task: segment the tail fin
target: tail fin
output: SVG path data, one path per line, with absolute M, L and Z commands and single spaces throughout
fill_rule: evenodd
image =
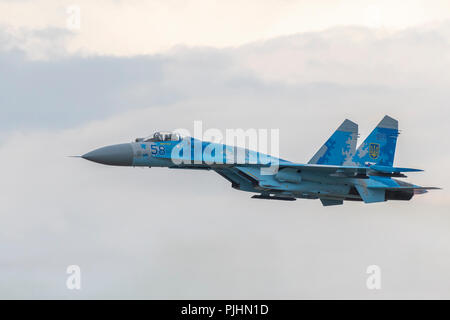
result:
M 308 163 L 311 164 L 336 165 L 342 165 L 347 163 L 345 162 L 351 162 L 353 155 L 355 154 L 356 144 L 358 136 L 358 125 L 350 120 L 346 119 L 326 142 L 317 152 Z
M 386 115 L 378 125 L 358 148 L 353 158 L 353 163 L 359 165 L 364 166 L 367 162 L 392 167 L 393 165 L 395 153 L 397 138 L 399 133 L 398 128 L 398 121 Z

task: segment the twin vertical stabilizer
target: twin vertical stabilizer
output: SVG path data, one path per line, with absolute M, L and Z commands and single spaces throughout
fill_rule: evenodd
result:
M 356 147 L 358 136 L 358 124 L 346 119 L 326 142 L 317 152 L 308 163 L 310 164 L 333 165 L 351 165 L 364 166 L 376 164 L 381 166 L 392 167 L 393 165 L 398 134 L 398 121 L 386 115 L 360 146 L 356 151 Z
M 310 164 L 333 165 L 341 165 L 351 161 L 355 152 L 358 135 L 358 125 L 350 120 L 346 119 L 333 134 L 317 152 L 308 163 Z
M 398 127 L 398 121 L 386 115 L 382 120 L 359 147 L 352 160 L 354 164 L 364 166 L 368 163 L 371 164 L 375 164 L 383 166 L 392 167 L 393 165 L 398 134 L 399 134 Z

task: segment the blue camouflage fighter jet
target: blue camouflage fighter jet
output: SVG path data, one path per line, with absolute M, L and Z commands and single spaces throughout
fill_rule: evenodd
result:
M 362 201 L 366 203 L 383 202 L 389 200 L 410 200 L 414 195 L 426 193 L 430 189 L 439 189 L 434 187 L 424 187 L 405 182 L 394 178 L 406 178 L 404 173 L 423 171 L 419 169 L 393 167 L 398 132 L 398 121 L 386 115 L 377 126 L 357 149 L 358 125 L 348 119 L 344 121 L 307 164 L 295 163 L 251 150 L 223 144 L 202 141 L 191 137 L 182 137 L 176 132 L 157 132 L 147 138 L 138 138 L 132 143 L 117 144 L 100 148 L 83 155 L 82 158 L 102 164 L 120 166 L 163 167 L 182 169 L 193 169 L 212 170 L 230 182 L 232 187 L 239 190 L 255 193 L 251 198 L 275 200 L 319 199 L 324 206 L 342 205 L 344 201 Z

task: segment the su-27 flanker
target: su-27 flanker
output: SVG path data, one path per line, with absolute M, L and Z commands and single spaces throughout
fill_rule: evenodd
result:
M 425 187 L 405 182 L 394 178 L 405 178 L 404 173 L 423 171 L 418 169 L 395 167 L 393 165 L 398 133 L 398 121 L 386 115 L 373 131 L 357 149 L 358 125 L 348 119 L 344 121 L 307 164 L 295 163 L 251 150 L 222 144 L 202 141 L 189 137 L 181 137 L 178 133 L 164 132 L 157 132 L 148 138 L 137 138 L 134 142 L 107 146 L 84 154 L 82 158 L 102 164 L 121 166 L 164 167 L 182 169 L 195 169 L 212 170 L 230 182 L 234 189 L 256 193 L 252 198 L 278 200 L 319 199 L 324 206 L 341 205 L 345 201 L 362 201 L 366 203 L 383 202 L 389 200 L 410 200 L 414 195 L 426 193 L 430 189 L 439 189 L 434 187 Z

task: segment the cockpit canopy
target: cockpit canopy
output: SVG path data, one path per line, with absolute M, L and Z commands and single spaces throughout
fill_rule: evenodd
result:
M 160 132 L 156 132 L 151 136 L 144 138 L 138 138 L 134 141 L 139 142 L 151 142 L 170 141 L 180 141 L 182 136 L 178 133 L 174 132 L 162 131 L 158 131 Z

